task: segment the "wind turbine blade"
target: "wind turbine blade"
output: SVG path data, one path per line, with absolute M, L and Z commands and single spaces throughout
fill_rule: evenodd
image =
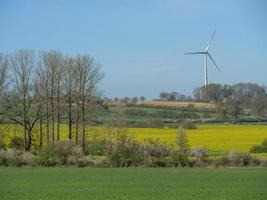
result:
M 216 32 L 216 29 L 213 33 L 207 48 L 207 52 L 209 49 L 213 39 Z
M 185 53 L 185 55 L 192 54 L 206 54 L 206 52 L 188 52 L 190 53 Z
M 221 72 L 220 68 L 219 68 L 215 62 L 210 54 L 208 53 L 209 58 L 210 58 L 219 72 Z

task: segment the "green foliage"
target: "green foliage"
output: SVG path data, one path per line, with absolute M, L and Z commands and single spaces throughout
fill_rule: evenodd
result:
M 230 165 L 234 167 L 249 167 L 256 166 L 260 165 L 261 161 L 257 159 L 252 157 L 251 155 L 246 153 L 242 153 L 230 152 L 228 155 L 228 157 L 230 161 Z
M 4 141 L 0 139 L 0 152 L 2 150 L 6 150 L 7 146 L 5 142 Z
M 84 153 L 86 155 L 103 156 L 105 153 L 105 147 L 107 142 L 104 138 L 104 140 L 96 140 L 87 142 Z
M 157 139 L 148 138 L 147 137 L 144 151 L 145 157 L 145 163 L 147 166 L 154 167 L 164 167 L 168 164 L 167 159 L 171 150 L 171 147 L 168 145 L 162 142 L 157 138 Z
M 190 166 L 190 162 L 189 158 L 187 154 L 179 150 L 173 150 L 173 152 L 172 150 L 170 154 L 172 165 L 173 163 L 175 167 L 185 167 Z
M 190 151 L 190 147 L 188 143 L 188 138 L 187 140 L 186 131 L 185 133 L 184 129 L 180 128 L 178 131 L 177 141 L 177 145 L 179 149 L 179 151 L 180 151 L 185 154 L 186 154 Z
M 125 167 L 136 166 L 141 163 L 143 162 L 143 154 L 142 145 L 139 143 L 134 139 L 130 137 L 124 135 L 120 137 L 119 136 L 118 140 L 109 142 L 106 147 L 106 153 L 107 159 L 110 165 L 114 167 Z
M 17 150 L 22 150 L 24 147 L 24 140 L 23 138 L 18 136 L 13 136 L 15 137 L 12 137 L 8 145 L 9 148 Z
M 209 161 L 208 158 L 208 153 L 207 149 L 206 149 L 202 147 L 199 147 L 191 150 L 191 155 L 194 159 L 194 166 L 199 167 L 206 167 Z
M 251 153 L 267 153 L 267 139 L 264 139 L 261 145 L 256 145 L 252 146 L 252 148 L 250 150 Z
M 70 142 L 66 142 L 62 141 L 53 145 L 49 145 L 43 148 L 39 153 L 37 159 L 39 164 L 45 166 L 56 166 L 67 165 L 68 163 L 68 159 L 70 156 L 74 156 L 76 158 L 74 159 L 82 157 L 82 149 L 80 146 L 76 146 L 74 145 Z
M 30 152 L 16 151 L 0 151 L 0 166 L 16 167 L 31 166 L 36 166 L 37 164 L 35 161 L 35 157 Z

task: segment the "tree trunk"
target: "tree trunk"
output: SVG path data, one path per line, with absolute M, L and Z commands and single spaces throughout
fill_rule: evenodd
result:
M 46 142 L 48 146 L 50 144 L 50 140 L 49 127 L 49 102 L 48 104 L 49 100 L 49 98 L 47 95 L 46 110 Z
M 57 96 L 57 141 L 61 140 L 60 139 L 60 131 L 59 127 L 60 119 L 60 94 L 59 89 L 60 91 L 59 84 L 60 84 L 58 81 Z
M 82 146 L 84 152 L 85 149 L 85 101 L 83 97 L 82 102 Z
M 26 100 L 25 98 L 27 97 L 23 96 L 23 121 L 24 135 L 24 151 L 27 151 L 27 141 L 26 128 L 27 130 L 26 123 Z
M 40 147 L 42 148 L 43 144 L 43 120 L 42 111 L 40 111 L 40 119 L 39 124 L 40 122 L 39 126 L 40 130 L 39 128 L 40 133 L 40 137 L 39 142 Z
M 55 140 L 55 118 L 54 103 L 54 93 L 53 88 L 54 90 L 53 84 L 54 84 L 52 80 L 52 85 L 51 89 L 52 87 L 51 94 L 51 107 L 52 123 L 52 144 L 54 144 Z
M 32 139 L 31 130 L 29 130 L 27 131 L 28 139 L 27 146 L 26 147 L 26 151 L 30 151 L 30 150 L 32 143 Z
M 78 142 L 79 128 L 79 124 L 80 118 L 79 114 L 80 116 L 79 107 L 78 105 L 77 115 L 76 120 L 76 124 L 75 139 L 75 143 L 77 146 Z
M 68 135 L 69 140 L 72 140 L 72 105 L 71 98 L 71 94 L 70 92 L 68 99 L 68 111 L 69 125 L 68 123 L 69 129 L 69 137 Z

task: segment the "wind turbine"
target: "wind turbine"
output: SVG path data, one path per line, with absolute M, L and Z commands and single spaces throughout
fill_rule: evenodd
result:
M 208 62 L 208 57 L 209 57 L 219 72 L 221 72 L 220 68 L 217 65 L 209 52 L 210 47 L 214 36 L 216 32 L 217 31 L 214 31 L 211 38 L 209 43 L 207 47 L 206 47 L 204 51 L 197 52 L 193 52 L 185 53 L 185 55 L 192 54 L 203 54 L 204 56 L 204 72 L 205 88 L 208 84 L 208 65 L 207 60 Z

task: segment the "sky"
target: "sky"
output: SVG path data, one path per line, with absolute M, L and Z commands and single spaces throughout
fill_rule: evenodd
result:
M 217 30 L 210 51 L 217 64 L 222 69 L 219 73 L 210 61 L 208 64 L 209 82 L 224 84 L 232 84 L 240 82 L 250 82 L 267 85 L 267 1 L 263 0 L 152 0 L 48 0 L 44 1 L 38 0 L 0 0 L 0 52 L 11 53 L 23 48 L 35 50 L 61 50 L 65 55 L 88 54 L 94 57 L 96 63 L 101 64 L 105 76 L 98 89 L 106 97 L 125 97 L 144 96 L 149 99 L 158 98 L 160 91 L 176 91 L 188 95 L 192 94 L 193 89 L 204 84 L 204 66 L 203 55 L 184 55 L 184 52 L 204 50 L 207 45 L 214 30 Z

